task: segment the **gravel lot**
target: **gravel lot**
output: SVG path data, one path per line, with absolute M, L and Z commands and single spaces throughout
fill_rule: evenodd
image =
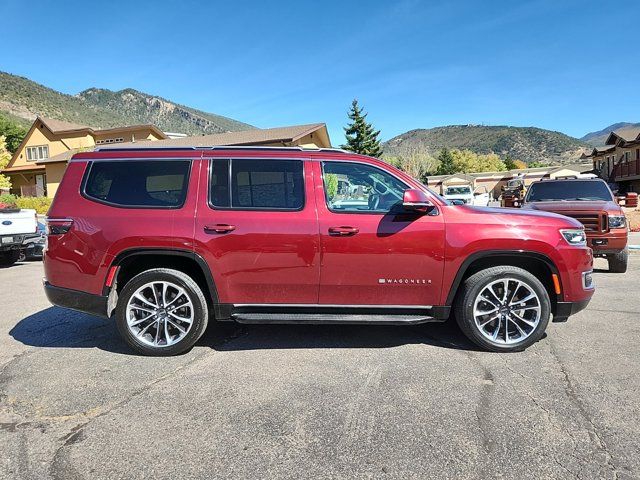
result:
M 19 264 L 0 273 L 0 478 L 261 478 L 270 477 L 395 478 L 426 477 L 453 478 L 640 478 L 640 304 L 638 292 L 640 255 L 633 254 L 630 271 L 624 275 L 597 272 L 598 290 L 588 309 L 563 324 L 551 324 L 546 337 L 522 354 L 493 354 L 476 351 L 451 324 L 407 327 L 328 326 L 324 327 L 214 325 L 192 352 L 169 360 L 133 356 L 119 339 L 115 327 L 102 319 L 49 306 L 41 287 L 42 267 L 39 262 Z

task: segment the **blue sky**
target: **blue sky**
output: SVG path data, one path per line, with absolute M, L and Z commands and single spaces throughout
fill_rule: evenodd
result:
M 92 86 L 117 90 L 130 87 L 206 111 L 225 115 L 263 128 L 320 121 L 327 122 L 334 145 L 344 142 L 342 130 L 351 99 L 358 98 L 385 140 L 410 129 L 456 124 L 538 126 L 580 136 L 619 121 L 640 121 L 639 2 L 635 0 L 609 2 L 585 0 L 499 1 L 335 1 L 313 2 L 116 1 L 100 2 L 0 0 L 0 70 L 21 75 L 71 95 Z

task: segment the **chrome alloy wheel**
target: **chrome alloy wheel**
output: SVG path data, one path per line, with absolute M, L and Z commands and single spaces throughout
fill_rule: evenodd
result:
M 146 284 L 137 289 L 131 296 L 127 304 L 126 313 L 127 325 L 130 332 L 139 342 L 154 347 L 167 347 L 175 344 L 183 339 L 191 329 L 194 319 L 194 308 L 190 298 L 183 288 L 173 283 L 165 281 L 154 281 Z
M 475 299 L 473 310 L 474 321 L 480 333 L 491 342 L 502 344 L 513 344 L 518 343 L 526 339 L 536 330 L 541 318 L 541 301 L 531 286 L 524 282 L 513 278 L 505 278 L 492 282 L 483 288 Z

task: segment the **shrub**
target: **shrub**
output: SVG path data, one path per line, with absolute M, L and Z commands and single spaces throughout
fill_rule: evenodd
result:
M 3 194 L 1 195 L 0 196 L 0 204 L 11 206 L 15 206 L 16 204 L 16 197 L 15 195 L 7 194 Z
M 52 199 L 47 197 L 16 197 L 15 203 L 18 208 L 25 209 L 35 209 L 38 214 L 46 214 L 52 202 Z

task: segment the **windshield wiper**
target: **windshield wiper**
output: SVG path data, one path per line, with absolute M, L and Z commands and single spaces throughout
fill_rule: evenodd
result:
M 564 199 L 567 201 L 587 201 L 602 200 L 596 197 L 575 197 L 577 198 Z

